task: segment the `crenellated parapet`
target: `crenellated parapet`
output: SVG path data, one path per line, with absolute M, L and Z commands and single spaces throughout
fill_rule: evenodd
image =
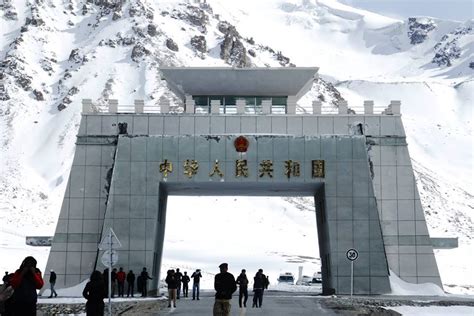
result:
M 401 115 L 401 101 L 397 100 L 393 100 L 386 106 L 375 106 L 373 100 L 365 100 L 362 105 L 355 105 L 350 108 L 347 100 L 339 101 L 337 107 L 327 106 L 323 106 L 322 102 L 318 100 L 313 101 L 311 110 L 300 114 L 296 110 L 296 101 L 289 96 L 285 109 L 273 107 L 270 100 L 262 100 L 260 112 L 253 113 L 246 109 L 246 104 L 244 99 L 237 99 L 234 106 L 225 106 L 221 104 L 220 100 L 211 100 L 210 105 L 207 111 L 201 107 L 196 107 L 195 102 L 191 96 L 186 96 L 184 113 L 180 113 L 170 112 L 170 101 L 165 99 L 161 104 L 146 105 L 144 100 L 134 100 L 134 105 L 126 104 L 119 105 L 117 99 L 109 99 L 107 105 L 101 107 L 101 110 L 97 110 L 91 99 L 82 99 L 82 114 L 104 114 L 108 113 L 115 114 L 119 113 L 128 114 L 156 113 L 163 114 L 202 114 L 225 115 L 327 115 Z

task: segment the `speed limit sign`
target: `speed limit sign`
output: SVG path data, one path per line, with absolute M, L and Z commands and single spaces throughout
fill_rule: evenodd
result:
M 353 261 L 355 261 L 358 257 L 358 252 L 354 249 L 353 248 L 349 249 L 346 253 L 346 256 L 348 260 Z

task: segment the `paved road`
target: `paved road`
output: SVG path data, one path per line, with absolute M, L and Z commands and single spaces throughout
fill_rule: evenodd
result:
M 238 295 L 233 297 L 232 304 L 231 316 L 250 316 L 254 315 L 271 316 L 293 316 L 335 315 L 331 310 L 327 310 L 322 307 L 320 303 L 321 300 L 316 296 L 308 296 L 291 294 L 266 292 L 264 298 L 262 308 L 252 308 L 252 296 L 250 295 L 247 304 L 247 308 L 240 309 L 238 305 Z M 172 308 L 158 315 L 164 315 L 177 316 L 181 315 L 206 316 L 212 315 L 212 311 L 214 302 L 214 297 L 207 293 L 198 301 L 193 301 L 189 298 L 177 300 L 177 308 Z

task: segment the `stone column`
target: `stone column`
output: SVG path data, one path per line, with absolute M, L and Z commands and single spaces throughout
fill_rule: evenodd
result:
M 195 112 L 195 102 L 192 97 L 192 95 L 186 95 L 185 102 L 185 113 L 194 114 Z
M 265 114 L 271 114 L 271 110 L 272 102 L 271 100 L 262 100 L 262 113 Z
M 287 101 L 287 114 L 296 114 L 296 103 L 297 101 L 296 96 L 288 96 Z
M 238 99 L 236 102 L 237 112 L 237 114 L 244 114 L 245 112 L 246 101 L 242 99 Z
M 338 102 L 338 114 L 347 114 L 348 110 L 348 105 L 347 101 L 343 100 L 342 100 Z
M 318 100 L 316 100 L 312 102 L 313 112 L 314 115 L 320 115 L 322 112 L 322 102 Z
M 144 100 L 134 100 L 135 112 L 136 113 L 144 113 Z
M 90 99 L 82 99 L 82 112 L 84 113 L 88 113 L 92 112 L 92 100 Z
M 219 114 L 220 112 L 220 100 L 211 100 L 211 114 Z
M 164 99 L 160 105 L 160 109 L 162 114 L 164 114 L 169 113 L 170 103 L 169 99 Z
M 108 105 L 109 107 L 109 113 L 117 113 L 118 111 L 118 100 L 116 99 L 109 99 Z
M 401 101 L 399 100 L 391 100 L 390 107 L 392 111 L 392 114 L 397 114 L 395 115 L 401 114 Z
M 365 100 L 364 103 L 364 114 L 368 114 L 370 115 L 374 114 L 374 101 L 372 100 Z

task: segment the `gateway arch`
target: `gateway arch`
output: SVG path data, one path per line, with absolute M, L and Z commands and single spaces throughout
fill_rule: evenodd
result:
M 109 228 L 113 228 L 122 244 L 117 265 L 137 271 L 146 266 L 154 279 L 152 289 L 156 289 L 160 270 L 166 219 L 167 195 L 312 196 L 315 200 L 315 227 L 318 231 L 324 293 L 348 294 L 350 290 L 350 265 L 345 255 L 348 249 L 357 249 L 359 256 L 354 267 L 354 294 L 381 294 L 390 292 L 389 273 L 394 273 L 407 282 L 441 284 L 440 278 L 414 177 L 400 113 L 400 102 L 394 101 L 381 113 L 374 113 L 373 101 L 364 102 L 364 113 L 348 112 L 347 103 L 341 101 L 336 113 L 323 113 L 320 101 L 313 101 L 313 113 L 296 114 L 296 101 L 312 87 L 318 68 L 237 68 L 161 68 L 162 74 L 168 85 L 185 103 L 184 113 L 169 113 L 169 103 L 163 101 L 158 112 L 137 100 L 132 109 L 120 110 L 117 100 L 110 100 L 108 112 L 92 112 L 92 100 L 83 100 L 83 114 L 76 144 L 76 151 L 45 274 L 53 268 L 58 275 L 57 288 L 73 286 L 88 278 L 93 269 L 101 269 L 99 243 Z

